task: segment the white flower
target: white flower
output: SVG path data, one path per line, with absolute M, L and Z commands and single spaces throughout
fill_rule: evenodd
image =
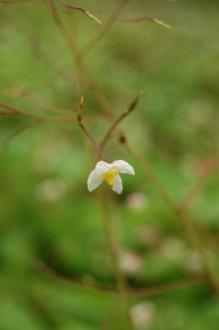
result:
M 149 301 L 146 301 L 139 303 L 131 307 L 130 311 L 130 315 L 133 322 L 134 328 L 139 329 L 148 329 L 152 327 L 154 322 L 155 322 L 156 312 L 156 305 L 153 303 Z
M 113 191 L 119 194 L 122 192 L 123 188 L 122 181 L 120 176 L 119 173 L 124 173 L 132 175 L 135 175 L 135 172 L 132 166 L 125 161 L 121 160 L 117 160 L 109 164 L 108 162 L 102 161 L 97 162 L 96 166 L 95 166 L 94 170 L 92 170 L 88 178 L 87 183 L 88 189 L 90 192 L 94 190 L 105 180 L 109 186 L 110 186 Z

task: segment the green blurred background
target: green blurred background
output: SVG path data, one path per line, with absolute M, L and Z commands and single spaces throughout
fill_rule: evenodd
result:
M 15 4 L 0 1 L 0 111 L 6 111 L 3 105 L 9 105 L 27 112 L 30 116 L 0 115 L 0 122 L 0 293 L 0 330 L 34 329 L 85 330 L 105 329 L 124 330 L 128 329 L 119 296 L 85 288 L 91 286 L 116 287 L 116 282 L 102 229 L 101 210 L 96 193 L 89 194 L 86 187 L 87 177 L 94 164 L 90 159 L 94 157 L 77 124 L 75 110 L 79 103 L 75 81 L 77 73 L 70 51 L 54 22 L 47 6 L 41 0 Z M 218 20 L 219 4 L 217 0 L 161 0 L 141 1 L 131 0 L 119 16 L 123 18 L 134 18 L 144 16 L 156 17 L 171 25 L 171 30 L 149 22 L 130 24 L 116 21 L 108 32 L 87 55 L 84 60 L 85 65 L 111 104 L 115 117 L 122 113 L 141 89 L 144 93 L 137 108 L 122 124 L 130 142 L 136 151 L 152 165 L 166 190 L 180 202 L 196 183 L 199 177 L 218 165 L 219 137 L 219 64 Z M 113 200 L 110 211 L 114 229 L 118 236 L 122 247 L 121 267 L 127 277 L 130 288 L 152 287 L 202 274 L 203 266 L 199 254 L 190 243 L 179 220 L 147 177 L 139 164 L 118 141 L 117 136 L 107 144 L 107 155 L 110 161 L 117 159 L 125 159 L 133 165 L 136 171 L 136 177 L 124 177 L 124 193 L 120 196 L 109 194 Z M 205 283 L 181 288 L 161 294 L 131 298 L 130 314 L 136 329 L 173 330 L 181 329 L 202 330 L 217 330 L 219 322 L 219 301 L 210 285 Z M 204 235 L 203 242 L 218 278 L 219 190 L 219 176 L 217 171 L 210 171 L 191 203 L 190 212 Z M 77 33 L 77 43 L 80 50 L 104 28 L 81 13 L 68 11 L 58 4 L 59 10 L 67 30 L 74 38 Z M 103 112 L 89 84 L 84 76 L 82 91 L 85 98 L 85 123 L 96 139 L 100 140 L 112 121 Z M 75 4 L 86 8 L 105 23 L 119 1 L 81 1 Z M 56 279 L 40 264 L 40 260 L 61 276 Z M 36 122 L 33 116 L 46 116 L 47 120 L 43 123 Z M 62 281 L 64 277 L 72 280 L 72 284 Z

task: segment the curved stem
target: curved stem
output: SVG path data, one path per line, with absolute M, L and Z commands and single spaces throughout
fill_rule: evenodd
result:
M 163 197 L 164 199 L 176 215 L 181 221 L 184 227 L 188 237 L 191 242 L 196 249 L 200 254 L 202 258 L 204 269 L 205 272 L 216 291 L 219 295 L 219 280 L 216 275 L 214 271 L 206 253 L 202 239 L 194 223 L 191 219 L 186 209 L 182 209 L 175 200 L 163 186 L 150 164 L 133 149 L 127 142 L 126 139 L 124 144 L 129 153 L 138 161 L 147 176 L 157 189 Z
M 101 205 L 102 215 L 103 227 L 105 236 L 110 253 L 112 262 L 117 279 L 117 284 L 119 293 L 124 304 L 126 314 L 129 326 L 129 329 L 134 329 L 131 317 L 129 313 L 129 300 L 128 295 L 127 284 L 126 279 L 120 266 L 120 253 L 119 248 L 112 231 L 110 218 L 109 213 L 109 209 L 107 197 L 105 191 L 101 194 Z
M 88 53 L 99 41 L 109 30 L 116 19 L 119 15 L 126 4 L 127 4 L 128 0 L 122 0 L 114 10 L 113 12 L 106 22 L 103 28 L 95 38 L 87 45 L 81 53 L 82 57 L 85 57 Z

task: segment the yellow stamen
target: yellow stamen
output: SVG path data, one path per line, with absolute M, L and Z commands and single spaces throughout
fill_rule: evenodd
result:
M 110 169 L 106 172 L 103 174 L 102 174 L 101 178 L 106 181 L 109 186 L 112 187 L 114 186 L 116 177 L 118 173 L 118 171 L 116 169 L 112 168 Z

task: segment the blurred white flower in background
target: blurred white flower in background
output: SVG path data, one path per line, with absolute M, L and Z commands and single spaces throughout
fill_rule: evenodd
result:
M 143 264 L 143 260 L 141 256 L 140 255 L 136 253 L 131 251 L 129 251 L 121 253 L 120 258 L 120 266 L 124 273 L 131 275 L 133 275 L 137 273 L 139 271 Z
M 133 322 L 136 330 L 140 330 L 147 329 L 151 327 L 155 318 L 156 309 L 156 305 L 153 303 L 149 301 L 144 301 L 144 302 L 134 305 L 130 310 L 130 315 Z
M 188 248 L 186 245 L 184 241 L 176 237 L 167 237 L 166 239 L 162 241 L 162 243 L 160 247 L 160 252 L 162 256 L 169 260 L 173 262 L 180 263 L 187 257 L 189 250 L 188 252 Z
M 155 225 L 151 224 L 142 224 L 138 229 L 136 233 L 136 239 L 142 244 L 151 247 L 159 246 L 163 240 L 162 235 L 159 229 Z
M 52 179 L 47 179 L 40 183 L 37 188 L 37 194 L 39 198 L 40 199 L 44 201 L 51 202 L 57 201 L 58 200 L 62 198 L 65 193 L 67 188 L 65 183 L 63 180 L 55 178 L 50 178 Z
M 137 192 L 130 194 L 127 198 L 126 203 L 129 208 L 134 210 L 138 210 L 142 209 L 147 206 L 148 206 L 148 202 L 149 202 L 147 198 L 144 193 L 138 192 Z
M 186 271 L 191 272 L 201 273 L 203 270 L 203 264 L 201 256 L 197 251 L 192 251 L 188 256 L 185 261 L 183 266 Z
M 113 191 L 119 194 L 123 191 L 123 186 L 121 178 L 119 174 L 123 173 L 131 175 L 135 175 L 135 172 L 133 168 L 130 164 L 125 161 L 121 160 L 117 160 L 109 164 L 108 162 L 102 161 L 97 162 L 96 166 L 95 166 L 94 170 L 92 170 L 88 178 L 87 183 L 88 189 L 90 192 L 94 190 L 104 181 L 108 182 L 107 183 Z

